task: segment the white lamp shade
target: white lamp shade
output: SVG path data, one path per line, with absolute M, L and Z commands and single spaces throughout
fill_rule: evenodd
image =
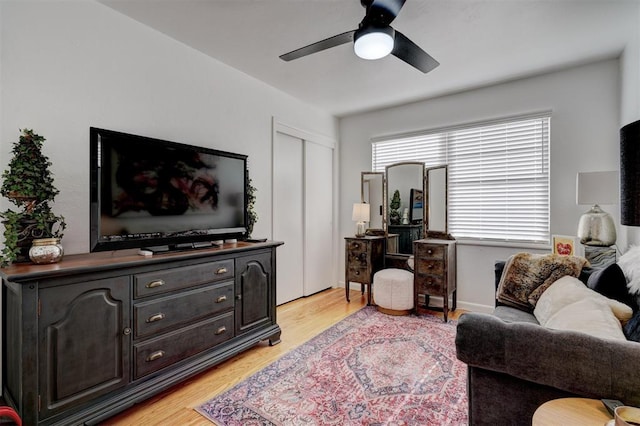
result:
M 353 208 L 352 216 L 352 220 L 358 222 L 368 222 L 370 219 L 370 205 L 365 203 L 354 203 Z
M 357 56 L 364 59 L 371 60 L 379 59 L 390 54 L 394 46 L 394 41 L 393 36 L 385 32 L 377 31 L 372 31 L 361 35 L 354 41 L 354 50 Z
M 618 195 L 619 191 L 618 176 L 618 171 L 604 171 L 602 172 L 581 172 L 577 173 L 576 184 L 576 201 L 578 205 L 611 204 L 617 204 L 619 199 Z

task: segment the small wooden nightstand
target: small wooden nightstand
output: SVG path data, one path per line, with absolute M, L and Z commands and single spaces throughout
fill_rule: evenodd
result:
M 429 308 L 429 296 L 441 296 L 443 300 L 443 307 L 444 321 L 447 321 L 449 306 L 449 296 L 452 297 L 452 310 L 455 311 L 457 287 L 456 280 L 456 240 L 423 239 L 414 241 L 414 291 L 415 297 L 414 302 L 416 313 L 419 314 L 426 310 L 439 310 L 439 308 Z
M 371 298 L 373 279 L 373 275 L 378 271 L 384 268 L 385 242 L 386 236 L 367 236 L 363 237 L 345 237 L 345 280 L 346 298 L 349 302 L 350 281 L 357 282 L 364 286 L 368 286 L 367 304 L 371 306 Z M 365 287 L 361 287 L 363 292 Z

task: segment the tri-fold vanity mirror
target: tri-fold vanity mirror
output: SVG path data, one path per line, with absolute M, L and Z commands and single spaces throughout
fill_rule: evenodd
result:
M 414 280 L 414 309 L 418 314 L 431 310 L 442 310 L 446 322 L 450 306 L 455 311 L 457 290 L 456 277 L 456 242 L 448 232 L 448 169 L 446 165 L 428 168 L 421 162 L 408 161 L 392 164 L 386 167 L 384 172 L 361 172 L 361 203 L 369 203 L 370 219 L 369 226 L 370 234 L 378 237 L 351 238 L 347 238 L 346 272 L 345 287 L 349 298 L 349 281 L 356 281 L 370 286 L 369 296 L 375 279 L 371 278 L 376 270 L 384 268 L 412 269 Z M 430 306 L 431 296 L 442 298 L 442 307 Z M 413 262 L 407 262 L 411 255 Z M 383 245 L 387 253 L 382 253 Z
M 427 237 L 431 238 L 452 239 L 448 232 L 447 212 L 448 200 L 448 171 L 446 165 L 428 168 L 423 163 L 410 161 L 392 164 L 386 167 L 384 172 L 361 172 L 361 202 L 370 204 L 370 229 L 381 230 L 387 235 L 387 255 L 397 255 L 405 257 L 413 254 L 413 241 Z

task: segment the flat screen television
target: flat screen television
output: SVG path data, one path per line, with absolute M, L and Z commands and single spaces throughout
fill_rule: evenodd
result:
M 247 212 L 246 174 L 247 156 L 201 147 L 91 127 L 90 132 L 90 251 L 100 251 L 133 248 L 146 248 L 156 251 L 205 247 L 221 239 L 240 238 L 246 236 Z

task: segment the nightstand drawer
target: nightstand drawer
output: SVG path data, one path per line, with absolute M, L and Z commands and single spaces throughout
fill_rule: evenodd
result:
M 350 281 L 358 282 L 363 283 L 370 283 L 369 270 L 366 265 L 359 267 L 356 265 L 349 265 L 348 269 L 347 278 Z
M 419 274 L 418 278 L 416 285 L 416 294 L 426 294 L 430 295 L 439 296 L 443 295 L 445 287 L 444 284 L 444 277 L 440 276 L 425 274 Z
M 417 247 L 415 253 L 415 257 L 418 259 L 444 259 L 445 255 L 445 251 L 446 247 L 441 245 L 434 245 L 421 243 L 416 245 Z
M 367 240 L 358 241 L 350 240 L 352 241 L 347 241 L 347 250 L 352 253 L 358 253 L 367 252 L 369 248 L 369 244 Z
M 438 259 L 427 259 L 420 257 L 414 259 L 415 265 L 414 270 L 418 273 L 422 273 L 434 275 L 443 276 L 445 272 L 445 264 L 444 260 Z

